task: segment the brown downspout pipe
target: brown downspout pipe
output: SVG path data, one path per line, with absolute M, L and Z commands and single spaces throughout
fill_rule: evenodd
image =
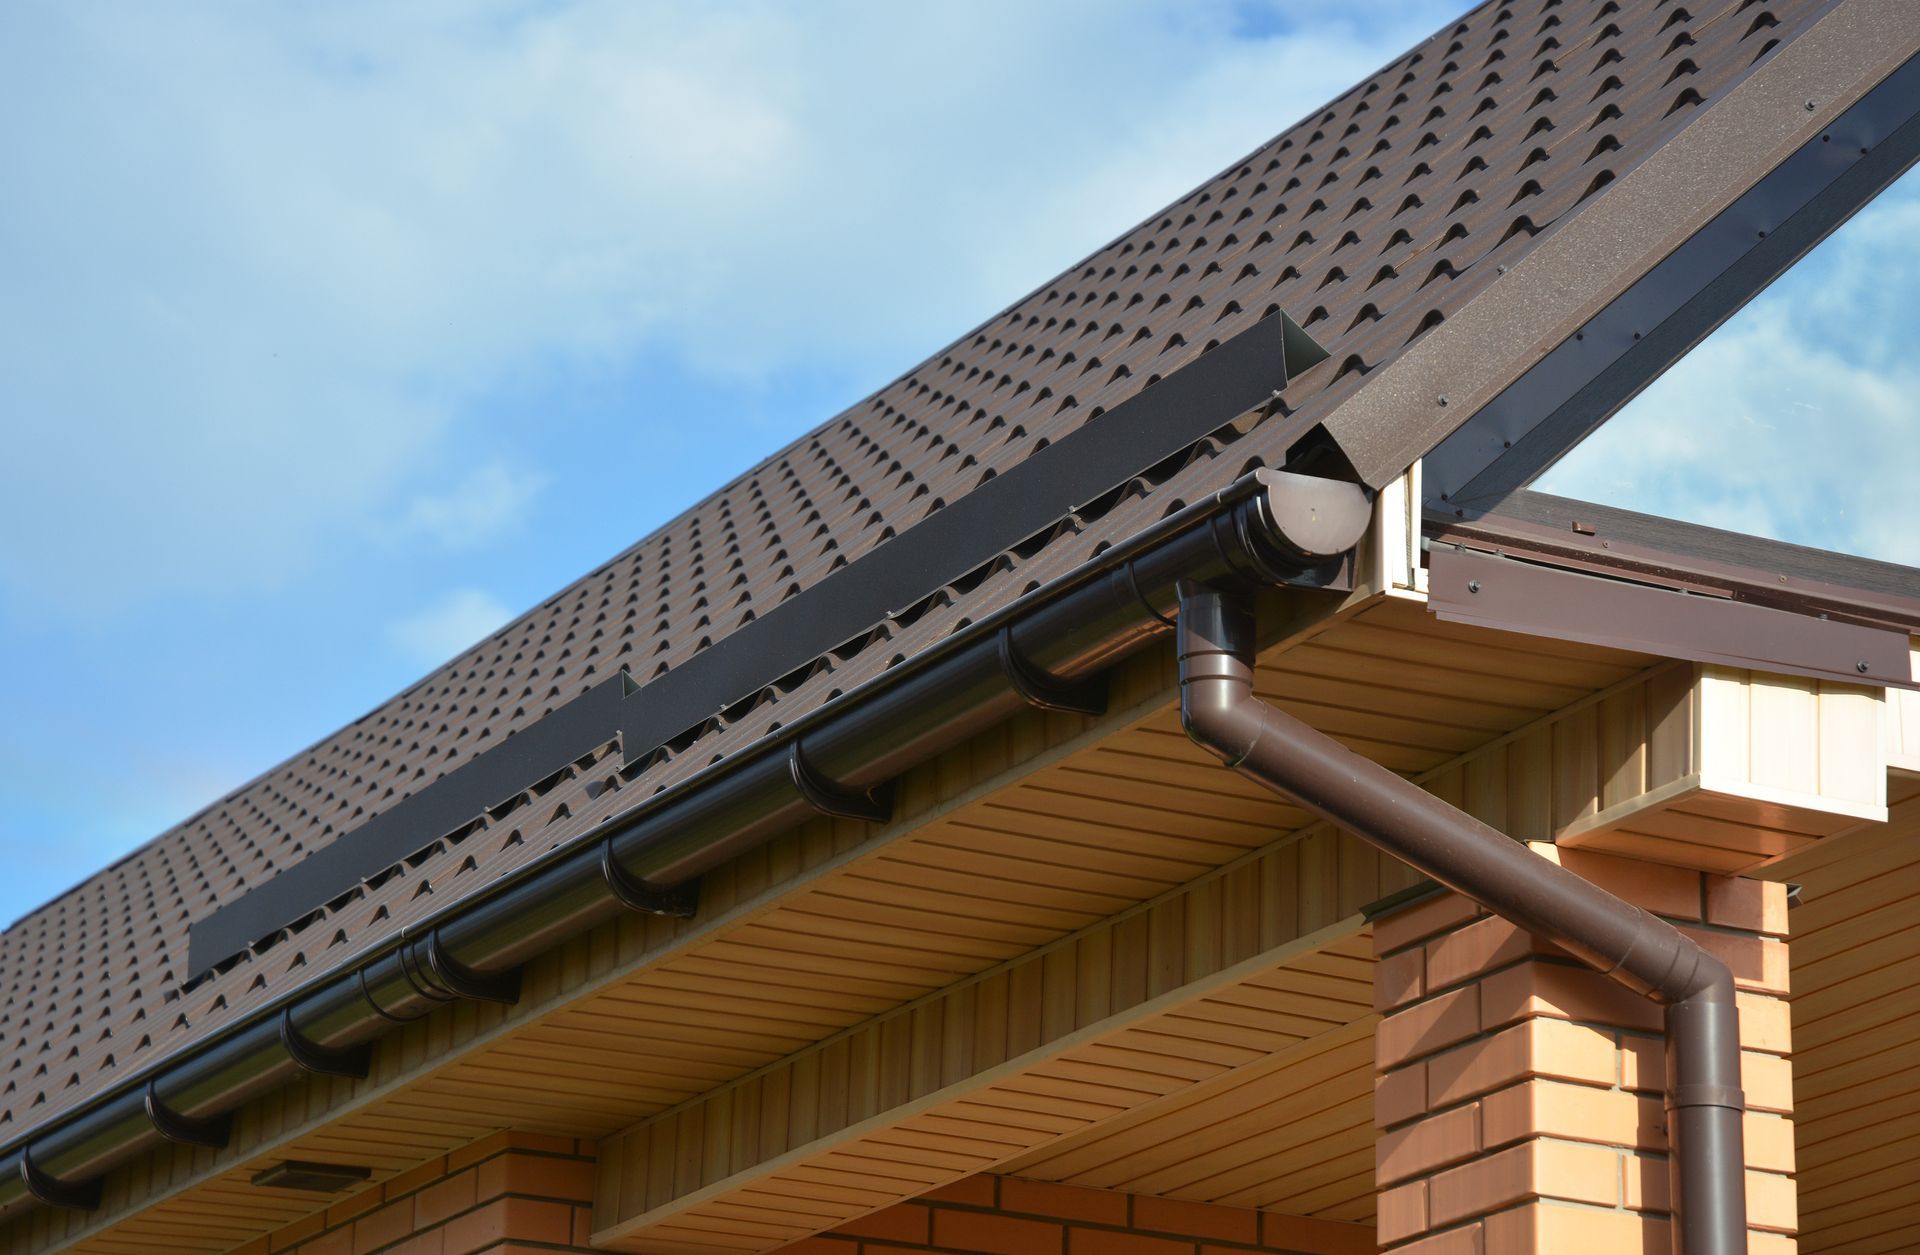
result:
M 1179 591 L 1179 655 L 1183 724 L 1192 739 L 1233 767 L 1538 937 L 1546 939 L 1665 1008 L 1670 1172 L 1675 1202 L 1675 1255 L 1744 1255 L 1747 1245 L 1739 1042 L 1733 979 L 1726 965 L 1668 924 L 1525 849 L 1522 845 L 1253 695 L 1255 628 L 1250 594 L 1182 582 Z

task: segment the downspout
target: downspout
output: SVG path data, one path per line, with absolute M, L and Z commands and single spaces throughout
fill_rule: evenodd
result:
M 1739 1037 L 1733 978 L 1727 966 L 1672 926 L 1527 850 L 1522 845 L 1253 695 L 1255 627 L 1249 591 L 1185 581 L 1179 586 L 1178 639 L 1183 724 L 1192 739 L 1224 762 L 1536 936 L 1545 939 L 1665 1008 L 1669 1168 L 1674 1200 L 1674 1249 L 1678 1255 L 1742 1255 L 1747 1249 Z

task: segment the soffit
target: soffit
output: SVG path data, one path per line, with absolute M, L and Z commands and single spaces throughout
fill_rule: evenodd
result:
M 716 871 L 701 918 L 685 923 L 634 918 L 601 929 L 530 967 L 520 1009 L 468 1003 L 435 1014 L 380 1043 L 368 1082 L 311 1077 L 242 1111 L 231 1151 L 168 1150 L 108 1177 L 106 1213 L 54 1217 L 79 1250 L 116 1251 L 115 1241 L 149 1249 L 222 1250 L 178 1235 L 199 1207 L 268 1229 L 298 1217 L 304 1198 L 263 1198 L 245 1182 L 255 1169 L 282 1157 L 371 1162 L 384 1177 L 501 1125 L 601 1136 L 677 1105 L 873 1017 L 1240 862 L 1239 877 L 1271 874 L 1297 885 L 1305 926 L 1331 922 L 1400 887 L 1406 874 L 1352 840 L 1328 832 L 1255 868 L 1256 853 L 1311 822 L 1302 811 L 1215 763 L 1179 731 L 1171 654 L 1161 648 L 1126 665 L 1115 679 L 1113 722 L 1035 712 L 953 751 L 905 780 L 892 829 L 824 819 Z M 1263 652 L 1257 691 L 1369 756 L 1449 791 L 1461 788 L 1456 759 L 1641 673 L 1651 658 L 1440 623 L 1416 599 L 1378 598 L 1321 629 Z

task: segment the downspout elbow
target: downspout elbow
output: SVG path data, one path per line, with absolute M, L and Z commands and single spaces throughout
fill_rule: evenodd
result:
M 1262 731 L 1253 690 L 1254 621 L 1244 599 L 1201 595 L 1202 587 L 1184 579 L 1179 586 L 1181 610 L 1177 623 L 1182 726 L 1189 738 L 1231 767 L 1240 767 L 1253 753 Z
M 1256 632 L 1249 597 L 1183 579 L 1179 586 L 1178 644 L 1183 726 L 1192 739 L 1229 765 L 1305 806 L 1665 1007 L 1669 1156 L 1678 1211 L 1674 1231 L 1675 1255 L 1743 1255 L 1747 1247 L 1738 1013 L 1733 975 L 1728 965 L 1673 925 L 1526 851 L 1515 842 L 1256 697 L 1253 687 Z
M 1677 928 L 1639 908 L 1626 903 L 1637 923 L 1626 932 L 1624 948 L 1613 955 L 1580 952 L 1582 958 L 1634 991 L 1665 1007 L 1685 1001 L 1732 1002 L 1735 982 L 1730 967 Z

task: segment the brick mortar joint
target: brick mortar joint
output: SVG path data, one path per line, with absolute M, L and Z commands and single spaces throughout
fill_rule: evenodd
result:
M 1500 1216 L 1519 1212 L 1534 1206 L 1548 1206 L 1607 1215 L 1618 1214 L 1622 1212 L 1664 1222 L 1671 1214 L 1663 1210 L 1648 1211 L 1617 1206 L 1611 1207 L 1579 1200 L 1555 1198 L 1533 1198 L 1488 1212 L 1474 1218 L 1471 1223 L 1478 1223 Z M 1774 1232 L 1760 1229 L 1750 1224 L 1748 1228 L 1749 1233 Z
M 1456 1112 L 1496 1096 L 1538 1081 L 1603 1093 L 1620 1093 L 1636 1099 L 1654 1099 L 1664 1091 L 1664 1080 L 1654 1087 L 1629 1088 L 1616 1067 L 1614 1080 L 1606 1084 L 1563 1076 L 1522 1076 L 1511 1081 L 1448 1103 L 1432 1105 L 1407 1118 L 1377 1126 L 1375 1137 L 1401 1131 L 1431 1118 Z M 1612 1037 L 1616 1054 L 1625 1054 L 1629 1041 L 1664 1043 L 1663 1033 L 1534 1013 L 1490 1030 L 1483 1030 L 1427 1054 L 1414 1056 L 1389 1069 L 1375 1069 L 1376 1078 L 1399 1075 L 1416 1067 L 1424 1067 L 1437 1058 L 1453 1054 L 1534 1021 L 1547 1021 L 1587 1028 Z M 1744 1046 L 1741 1053 L 1777 1058 L 1784 1057 Z M 1792 1119 L 1791 1115 L 1773 1112 L 1781 1119 Z
M 1138 1194 L 1125 1191 L 1098 1191 L 1120 1195 L 1126 1202 L 1126 1221 L 1117 1223 L 1014 1208 L 1000 1203 L 982 1204 L 955 1200 L 916 1198 L 894 1206 L 919 1205 L 930 1211 L 995 1216 L 1054 1224 L 1064 1228 L 1106 1233 L 1131 1233 L 1202 1244 L 1272 1253 L 1298 1249 L 1266 1244 L 1258 1237 L 1252 1242 L 1193 1234 L 1177 1230 L 1157 1228 L 1138 1220 L 1138 1201 L 1145 1199 L 1253 1216 L 1258 1231 L 1264 1229 L 1265 1217 L 1283 1213 L 1268 1213 L 1258 1208 Z M 865 1244 L 871 1243 L 915 1250 L 917 1245 L 892 1239 L 848 1236 L 832 1230 L 820 1235 Z M 938 1251 L 954 1249 L 931 1244 L 924 1249 Z M 994 1198 L 999 1199 L 1001 1190 L 996 1177 Z
M 1472 1046 L 1481 1045 L 1502 1034 L 1531 1023 L 1543 1021 L 1585 1028 L 1613 1037 L 1616 1049 L 1624 1051 L 1629 1048 L 1629 1042 L 1664 1043 L 1667 1035 L 1661 1031 L 1532 1011 L 1491 1028 L 1482 1029 L 1421 1054 L 1412 1055 L 1389 1067 L 1381 1067 L 1376 1063 L 1373 1070 L 1376 1078 L 1393 1076 Z M 1791 1051 L 1784 1054 L 1742 1044 L 1741 1053 L 1777 1058 L 1790 1057 Z M 1559 1077 L 1540 1077 L 1546 1079 L 1593 1088 L 1609 1088 L 1592 1082 Z M 1766 998 L 1771 1001 L 1790 1002 L 1791 998 L 1741 991 L 1741 995 Z M 1433 1108 L 1427 1114 L 1450 1109 L 1475 1100 L 1468 1099 L 1442 1108 Z M 1622 1088 L 1617 1081 L 1611 1088 Z
M 1568 955 L 1528 953 L 1502 964 L 1473 973 L 1452 983 L 1434 988 L 1426 988 L 1422 994 L 1379 1013 L 1383 1019 L 1428 1003 L 1441 996 L 1482 984 L 1492 977 L 1509 971 L 1530 962 L 1538 962 L 1604 976 L 1600 971 Z
M 372 1249 L 367 1255 L 374 1255 L 424 1234 L 440 1230 L 458 1220 L 477 1213 L 498 1202 L 507 1201 L 537 1202 L 563 1206 L 570 1210 L 591 1208 L 592 1202 L 507 1190 L 478 1200 L 472 1205 L 450 1213 L 424 1227 L 410 1230 L 404 1237 Z M 333 1224 L 326 1225 L 281 1250 L 285 1252 L 296 1252 L 307 1244 L 343 1231 L 350 1231 L 360 1222 L 387 1208 L 408 1202 L 422 1193 L 477 1167 L 477 1163 L 440 1178 L 429 1185 L 375 1205 Z M 502 1241 L 519 1241 L 528 1244 L 527 1240 L 508 1238 Z M 573 1250 L 578 1248 L 567 1246 L 553 1249 Z
M 1618 1143 L 1586 1141 L 1549 1133 L 1529 1133 L 1492 1146 L 1484 1146 L 1469 1156 L 1397 1179 L 1379 1189 L 1397 1189 L 1411 1185 L 1429 1182 L 1439 1176 L 1473 1166 L 1495 1155 L 1507 1154 L 1536 1142 L 1579 1149 L 1611 1152 L 1621 1159 L 1636 1158 L 1664 1164 L 1671 1158 L 1667 1152 L 1648 1150 Z M 1597 1204 L 1581 1203 L 1602 1210 L 1630 1210 L 1622 1204 L 1609 1208 Z M 1548 1201 L 1570 1203 L 1574 1201 L 1555 1198 Z
M 1695 917 L 1671 915 L 1623 899 L 1654 917 L 1679 929 L 1776 941 L 1786 944 L 1789 936 L 1759 929 L 1710 921 L 1705 903 L 1707 891 L 1703 886 L 1701 913 Z M 1389 950 L 1376 952 L 1376 962 L 1394 958 L 1414 951 L 1423 951 L 1434 943 L 1456 935 L 1491 919 L 1506 919 L 1498 914 L 1481 908 L 1481 913 L 1469 919 L 1442 928 Z M 1526 931 L 1510 921 L 1505 921 L 1520 931 Z
M 1525 1076 L 1460 1100 L 1431 1108 L 1407 1119 L 1377 1129 L 1376 1137 L 1404 1130 L 1425 1121 L 1452 1114 L 1538 1083 L 1557 1085 L 1598 1094 L 1620 1094 L 1634 1101 L 1658 1101 L 1657 1092 L 1628 1089 L 1618 1080 L 1608 1085 L 1550 1076 Z M 1610 1146 L 1616 1143 L 1589 1142 L 1542 1133 L 1528 1133 L 1488 1146 L 1482 1146 L 1481 1151 L 1504 1149 L 1528 1140 L 1552 1140 L 1592 1146 Z
M 455 1169 L 449 1169 L 426 1183 L 389 1198 L 384 1198 L 368 1211 L 414 1198 L 424 1192 L 438 1187 L 468 1172 L 475 1172 L 485 1165 L 510 1156 L 547 1159 L 561 1162 L 586 1164 L 591 1167 L 598 1164 L 594 1157 L 507 1148 Z M 400 1173 L 390 1180 L 406 1174 Z
M 1244 1251 L 1259 1255 L 1312 1255 L 1301 1248 L 1268 1244 L 1257 1238 L 1251 1243 L 1242 1240 L 1128 1226 L 1120 1226 L 1090 1221 L 1021 1213 L 998 1212 L 993 1209 L 940 1205 L 940 1209 L 978 1214 L 1010 1215 L 1014 1218 L 1042 1220 L 1059 1225 L 1063 1231 L 1079 1230 L 1102 1233 L 1133 1234 L 1218 1249 Z M 850 1248 L 864 1253 L 871 1249 L 924 1251 L 946 1255 L 977 1255 L 973 1250 L 930 1242 L 922 1243 L 887 1238 L 853 1237 L 834 1230 L 817 1236 L 847 1243 Z
M 1413 1055 L 1390 1067 L 1373 1067 L 1376 1077 L 1394 1075 L 1413 1067 L 1427 1064 L 1437 1059 L 1476 1045 L 1483 1045 L 1494 1038 L 1529 1024 L 1543 1021 L 1591 1029 L 1605 1035 L 1613 1035 L 1616 1049 L 1625 1049 L 1624 1038 L 1630 1036 L 1638 1039 L 1664 1042 L 1666 1035 L 1656 1030 L 1645 1030 L 1537 1012 L 1523 1015 L 1509 1022 L 1490 1028 L 1483 1028 L 1425 1053 Z M 1594 1086 L 1592 1082 L 1568 1081 L 1572 1083 Z
M 1712 891 L 1715 882 L 1748 881 L 1759 884 L 1771 883 L 1753 878 L 1681 868 L 1695 876 L 1697 883 L 1697 914 L 1690 917 L 1668 914 L 1618 894 L 1613 895 L 1676 927 L 1786 941 L 1786 934 L 1714 922 L 1710 919 Z M 1438 892 L 1395 907 L 1369 921 L 1373 929 L 1403 913 L 1443 900 L 1448 895 L 1473 905 L 1477 913 L 1470 918 L 1449 924 L 1390 948 L 1376 951 L 1376 961 L 1400 956 L 1493 918 L 1504 918 L 1457 891 L 1441 887 Z M 1606 856 L 1628 861 L 1624 856 Z M 1567 869 L 1578 875 L 1577 869 Z

